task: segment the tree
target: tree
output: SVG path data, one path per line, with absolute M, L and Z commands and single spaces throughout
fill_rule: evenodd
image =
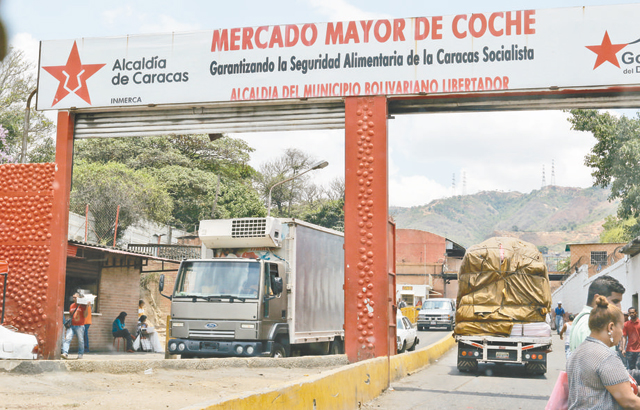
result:
M 591 132 L 597 141 L 590 153 L 585 158 L 585 164 L 593 169 L 594 186 L 610 187 L 611 191 L 609 200 L 621 199 L 618 209 L 618 215 L 619 219 L 637 218 L 640 214 L 640 114 L 633 118 L 629 118 L 625 116 L 618 118 L 608 113 L 594 110 L 571 110 L 569 120 L 575 130 Z M 636 224 L 624 228 L 631 237 L 639 236 L 640 232 L 640 224 Z
M 111 162 L 105 164 L 80 161 L 74 164 L 73 187 L 71 193 L 70 209 L 74 212 L 84 214 L 86 205 L 89 204 L 89 209 L 94 218 L 95 233 L 101 243 L 105 244 L 111 241 L 114 233 L 116 212 L 119 205 L 118 232 L 123 233 L 125 229 L 144 218 L 160 223 L 165 223 L 171 218 L 172 200 L 162 184 L 145 171 L 133 170 L 122 164 Z
M 600 235 L 600 243 L 617 243 L 628 242 L 634 238 L 630 232 L 630 228 L 637 224 L 636 218 L 630 218 L 622 220 L 614 216 L 607 216 L 603 225 L 604 230 Z
M 186 229 L 196 226 L 201 219 L 247 217 L 264 215 L 266 211 L 257 191 L 249 184 L 220 177 L 220 187 L 218 187 L 218 177 L 211 172 L 174 165 L 150 170 L 148 171 L 164 184 L 169 195 L 173 198 L 174 208 L 172 215 L 172 223 Z M 215 214 L 213 211 L 215 205 Z
M 287 148 L 282 156 L 272 161 L 267 162 L 261 165 L 259 169 L 261 175 L 257 183 L 262 194 L 267 203 L 270 189 L 271 191 L 271 204 L 276 206 L 275 214 L 283 216 L 287 214 L 290 216 L 295 213 L 292 210 L 293 205 L 301 203 L 302 192 L 311 185 L 308 182 L 310 178 L 308 174 L 294 179 L 286 183 L 277 186 L 271 189 L 275 184 L 292 177 L 307 169 L 315 161 L 309 155 L 300 150 L 292 148 Z
M 77 141 L 75 155 L 79 159 L 85 159 L 89 161 L 105 163 L 110 161 L 122 163 L 134 169 L 159 168 L 176 165 L 210 172 L 232 179 L 239 179 L 250 178 L 256 176 L 256 171 L 248 165 L 250 153 L 254 151 L 244 140 L 224 137 L 211 142 L 206 135 L 181 135 L 177 136 L 106 138 L 92 139 Z
M 253 195 L 247 190 L 253 190 L 252 183 L 257 173 L 248 163 L 252 149 L 243 140 L 225 137 L 212 141 L 205 135 L 184 135 L 180 136 L 146 137 L 95 139 L 79 141 L 76 145 L 75 158 L 87 161 L 104 164 L 115 161 L 133 170 L 145 171 L 163 183 L 168 193 L 172 198 L 174 206 L 170 223 L 188 230 L 197 225 L 200 220 L 211 218 L 218 191 L 218 178 L 220 178 L 219 214 L 232 217 L 257 215 L 245 215 L 246 210 L 264 210 L 257 191 Z M 229 203 L 231 195 L 238 195 L 240 199 L 249 201 L 241 206 L 235 207 Z
M 0 124 L 5 130 L 5 136 L 0 142 L 0 151 L 5 153 L 4 161 L 7 162 L 9 158 L 14 162 L 19 161 L 21 155 L 26 105 L 29 95 L 36 87 L 36 80 L 34 74 L 34 67 L 25 60 L 24 53 L 20 50 L 12 49 L 4 60 L 0 62 Z M 55 149 L 52 136 L 54 125 L 42 112 L 35 111 L 32 106 L 29 118 L 29 132 L 27 140 L 27 147 L 26 158 L 27 162 L 52 162 L 55 158 Z
M 322 226 L 344 232 L 344 198 L 334 200 L 327 200 L 322 203 L 316 211 L 302 218 L 307 221 Z

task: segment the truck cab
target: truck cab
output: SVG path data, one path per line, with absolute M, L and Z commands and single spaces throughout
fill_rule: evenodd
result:
M 284 273 L 283 262 L 272 262 L 256 259 L 236 258 L 216 258 L 214 259 L 186 260 L 181 263 L 172 297 L 171 324 L 171 335 L 174 339 L 169 341 L 169 351 L 173 354 L 179 354 L 184 358 L 200 356 L 247 356 L 270 355 L 277 335 L 269 332 L 277 332 L 278 324 L 286 324 L 286 314 L 287 296 L 283 291 L 282 277 Z M 265 344 L 260 340 L 270 340 Z

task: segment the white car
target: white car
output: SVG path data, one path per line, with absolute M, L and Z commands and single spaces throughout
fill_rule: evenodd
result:
M 38 358 L 39 347 L 36 337 L 33 335 L 17 332 L 7 327 L 0 326 L 0 359 L 11 359 L 34 360 Z
M 418 336 L 416 330 L 408 319 L 408 318 L 402 315 L 397 315 L 397 349 L 398 353 L 402 353 L 406 350 L 410 351 L 414 351 L 419 342 Z

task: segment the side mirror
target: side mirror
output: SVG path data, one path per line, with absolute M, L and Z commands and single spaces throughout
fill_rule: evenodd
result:
M 164 278 L 165 280 L 164 274 L 161 274 L 159 277 L 159 291 L 162 292 L 164 288 Z
M 283 279 L 280 277 L 274 277 L 272 281 L 272 287 L 274 294 L 281 294 L 283 291 Z

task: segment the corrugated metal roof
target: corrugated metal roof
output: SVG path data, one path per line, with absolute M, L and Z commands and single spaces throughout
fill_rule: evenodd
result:
M 112 247 L 109 247 L 101 245 L 72 240 L 68 240 L 68 243 L 80 248 L 96 250 L 101 251 L 107 253 L 116 254 L 120 254 L 135 257 L 139 257 L 143 259 L 150 259 L 168 262 L 173 263 L 180 263 L 172 259 L 163 258 L 150 255 L 121 249 Z

